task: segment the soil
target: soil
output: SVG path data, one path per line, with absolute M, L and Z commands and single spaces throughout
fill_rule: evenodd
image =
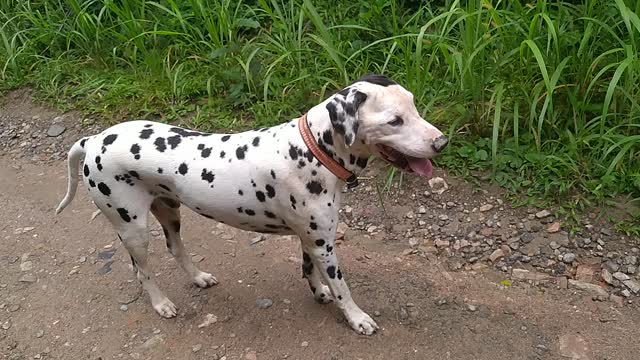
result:
M 439 359 L 639 359 L 640 315 L 637 296 L 597 302 L 593 295 L 565 285 L 561 276 L 548 281 L 513 280 L 509 272 L 516 265 L 506 262 L 507 272 L 499 266 L 473 266 L 486 258 L 472 262 L 451 250 L 432 251 L 431 241 L 446 237 L 432 228 L 444 214 L 474 217 L 475 228 L 489 221 L 515 222 L 532 215 L 532 209 L 512 209 L 502 198 L 500 190 L 487 186 L 479 189 L 439 170 L 435 173 L 450 185 L 442 195 L 435 194 L 424 180 L 413 178 L 385 197 L 384 209 L 378 200 L 373 177 L 384 170 L 375 162 L 357 189 L 346 193 L 341 215 L 349 226 L 338 248 L 338 257 L 355 301 L 378 322 L 382 330 L 370 337 L 355 334 L 334 306 L 315 303 L 300 270 L 300 245 L 296 237 L 269 236 L 263 241 L 249 245 L 259 234 L 233 229 L 184 210 L 182 228 L 185 245 L 204 271 L 212 272 L 221 283 L 207 290 L 194 287 L 166 250 L 158 223 L 150 223 L 151 262 L 161 288 L 179 308 L 178 318 L 166 320 L 156 315 L 132 272 L 129 258 L 106 219 L 98 213 L 81 186 L 73 203 L 58 217 L 53 212 L 66 190 L 66 166 L 63 155 L 78 136 L 91 134 L 100 127 L 74 113 L 62 114 L 34 103 L 26 90 L 6 95 L 0 108 L 0 133 L 20 135 L 0 138 L 0 359 Z M 615 233 L 606 248 L 621 251 L 639 242 Z M 52 123 L 63 124 L 67 130 L 54 138 L 45 134 Z M 490 216 L 472 209 L 489 201 L 497 204 Z M 468 229 L 462 226 L 451 230 L 464 239 Z M 274 303 L 268 308 L 256 305 L 259 299 L 269 299 Z M 582 263 L 590 260 L 586 250 L 577 254 Z M 414 224 L 419 216 L 426 224 L 423 231 Z M 576 270 L 568 264 L 567 277 L 572 280 Z M 419 238 L 420 245 L 407 243 L 412 238 Z

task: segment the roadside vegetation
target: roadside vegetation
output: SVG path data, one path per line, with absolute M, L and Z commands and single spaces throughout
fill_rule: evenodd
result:
M 447 131 L 453 140 L 445 155 L 435 162 L 469 178 L 490 178 L 524 201 L 562 201 L 564 211 L 574 212 L 615 201 L 629 204 L 640 199 L 640 0 L 528 1 L 445 1 L 213 0 L 0 0 L 0 92 L 29 85 L 38 96 L 64 109 L 78 109 L 102 121 L 116 122 L 137 117 L 169 122 L 181 118 L 204 130 L 237 130 L 274 124 L 294 117 L 363 74 L 374 72 L 388 75 L 412 91 L 425 118 Z M 620 226 L 629 231 L 637 231 L 638 215 Z

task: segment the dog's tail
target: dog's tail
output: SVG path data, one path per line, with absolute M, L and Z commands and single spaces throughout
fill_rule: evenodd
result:
M 79 165 L 81 158 L 83 158 L 86 152 L 84 146 L 88 138 L 83 138 L 74 143 L 68 153 L 68 185 L 67 192 L 65 196 L 58 206 L 55 212 L 58 214 L 73 200 L 77 189 L 79 174 Z

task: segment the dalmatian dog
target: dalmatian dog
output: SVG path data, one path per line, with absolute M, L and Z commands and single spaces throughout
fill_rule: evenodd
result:
M 82 138 L 73 145 L 68 154 L 68 187 L 66 195 L 56 210 L 57 215 L 72 201 L 77 188 L 81 159 L 84 184 L 96 205 L 109 220 L 130 256 L 136 274 L 157 313 L 166 318 L 176 317 L 177 308 L 158 287 L 148 260 L 148 236 L 147 223 L 149 210 L 162 226 L 168 250 L 196 285 L 205 288 L 219 283 L 215 276 L 199 269 L 192 261 L 181 240 L 180 208 L 181 204 L 203 216 L 240 229 L 262 233 L 295 234 L 301 239 L 302 271 L 316 300 L 321 303 L 335 302 L 353 329 L 360 334 L 372 335 L 378 328 L 377 323 L 354 302 L 337 259 L 335 242 L 341 191 L 345 183 L 318 160 L 301 136 L 298 118 L 277 126 L 233 134 L 209 134 L 151 121 L 129 121 L 112 126 L 99 134 Z M 366 75 L 309 110 L 306 117 L 311 136 L 321 151 L 346 170 L 356 174 L 366 167 L 370 155 L 377 155 L 401 170 L 428 178 L 433 174 L 430 160 L 444 149 L 448 141 L 444 134 L 420 116 L 414 104 L 412 93 L 383 75 Z

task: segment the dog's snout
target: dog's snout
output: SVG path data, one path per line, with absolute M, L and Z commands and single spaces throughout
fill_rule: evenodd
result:
M 433 140 L 432 147 L 435 152 L 440 153 L 447 145 L 449 141 L 447 137 L 443 135 L 440 136 Z

